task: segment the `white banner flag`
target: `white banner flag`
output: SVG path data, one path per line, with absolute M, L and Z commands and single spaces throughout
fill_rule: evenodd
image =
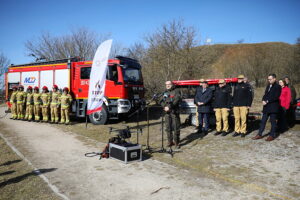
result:
M 89 86 L 88 101 L 87 110 L 87 114 L 89 115 L 95 112 L 100 111 L 101 111 L 105 89 L 105 85 L 107 69 L 108 58 L 110 51 L 112 43 L 112 40 L 106 40 L 98 47 L 93 60 L 90 77 Z

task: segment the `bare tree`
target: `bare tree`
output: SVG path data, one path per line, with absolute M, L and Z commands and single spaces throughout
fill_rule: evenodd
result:
M 143 66 L 144 80 L 146 86 L 151 93 L 163 89 L 164 82 L 167 80 L 177 80 L 189 78 L 192 75 L 196 65 L 197 56 L 193 48 L 196 47 L 197 41 L 196 39 L 197 33 L 194 27 L 184 25 L 183 20 L 174 20 L 160 26 L 154 33 L 149 34 L 144 38 L 147 48 L 144 48 L 143 44 L 135 43 L 128 51 L 128 53 L 141 60 Z
M 10 63 L 9 59 L 5 56 L 3 52 L 0 52 L 0 90 L 2 95 L 2 91 L 6 88 L 4 88 L 5 86 L 4 79 L 4 75 Z
M 48 32 L 44 32 L 37 38 L 31 39 L 33 40 L 28 40 L 25 44 L 29 56 L 33 56 L 37 59 L 44 59 L 48 61 L 51 60 L 68 58 L 69 57 L 74 57 L 78 56 L 83 59 L 87 60 L 88 59 L 92 59 L 97 48 L 100 43 L 109 37 L 109 34 L 98 34 L 86 28 L 79 28 L 71 31 L 72 33 L 61 36 L 53 36 Z

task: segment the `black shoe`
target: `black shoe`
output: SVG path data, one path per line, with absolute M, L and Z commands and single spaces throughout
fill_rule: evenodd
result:
M 208 130 L 204 130 L 203 133 L 204 137 L 205 136 L 208 134 Z
M 236 137 L 240 135 L 240 133 L 235 132 L 233 135 L 233 137 Z
M 222 136 L 225 136 L 229 134 L 229 132 L 225 132 L 225 130 L 222 134 Z
M 222 132 L 217 132 L 213 134 L 216 136 L 222 134 Z
M 197 130 L 197 133 L 200 134 L 203 132 L 201 128 Z
M 246 134 L 244 133 L 242 133 L 241 136 L 243 138 L 245 138 Z

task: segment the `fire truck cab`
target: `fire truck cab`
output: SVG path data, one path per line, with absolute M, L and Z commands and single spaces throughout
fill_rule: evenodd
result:
M 12 91 L 12 87 L 20 84 L 24 85 L 25 91 L 28 86 L 36 86 L 40 87 L 47 86 L 51 91 L 53 84 L 57 84 L 60 89 L 66 87 L 70 88 L 70 93 L 74 99 L 71 108 L 72 113 L 77 117 L 86 117 L 87 102 L 88 96 L 90 74 L 92 65 L 92 61 L 82 61 L 78 58 L 67 59 L 45 62 L 32 63 L 20 65 L 12 65 L 9 67 L 5 77 L 7 91 L 6 94 L 6 99 L 8 100 Z M 89 119 L 94 124 L 105 124 L 110 119 L 117 119 L 130 113 L 140 107 L 144 102 L 144 94 L 145 92 L 141 70 L 141 65 L 136 60 L 121 56 L 117 56 L 116 58 L 108 60 L 108 69 L 107 71 L 104 103 L 101 111 L 89 115 Z M 10 106 L 8 101 L 8 106 Z

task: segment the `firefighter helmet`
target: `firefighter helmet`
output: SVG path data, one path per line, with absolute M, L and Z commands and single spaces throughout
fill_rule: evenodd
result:
M 57 85 L 53 85 L 53 89 L 58 89 L 58 86 Z
M 35 90 L 39 90 L 39 87 L 35 86 L 34 89 Z
M 24 86 L 23 85 L 19 85 L 18 88 L 23 88 L 24 90 Z
M 18 87 L 17 86 L 13 86 L 12 89 L 15 90 L 13 89 L 18 89 Z
M 48 90 L 48 87 L 47 86 L 43 86 L 42 89 L 43 90 Z
M 32 90 L 32 88 L 33 87 L 29 86 L 28 85 L 27 90 Z
M 69 91 L 68 87 L 64 87 L 63 90 L 64 91 L 68 92 Z

